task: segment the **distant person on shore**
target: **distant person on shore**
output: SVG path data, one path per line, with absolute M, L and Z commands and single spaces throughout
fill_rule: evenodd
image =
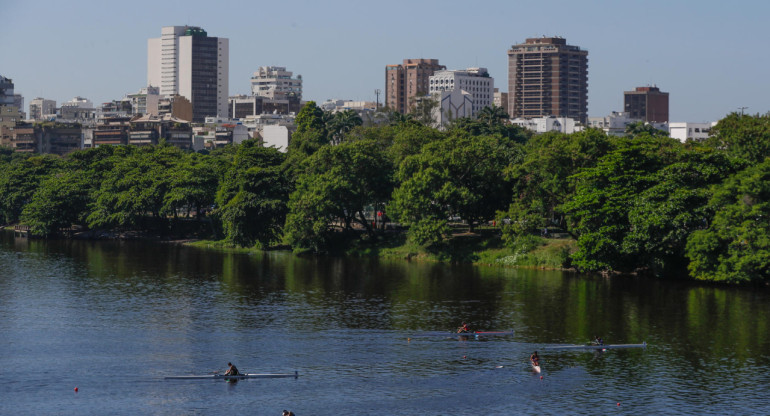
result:
M 232 376 L 239 375 L 239 373 L 237 369 L 232 363 L 228 362 L 228 370 L 223 374 L 227 376 Z

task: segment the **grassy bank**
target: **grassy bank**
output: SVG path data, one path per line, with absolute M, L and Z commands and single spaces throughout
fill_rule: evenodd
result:
M 429 247 L 423 247 L 409 242 L 403 234 L 393 234 L 373 240 L 357 240 L 336 252 L 327 253 L 331 255 L 362 257 L 375 257 L 387 259 L 399 259 L 436 262 L 467 263 L 492 266 L 555 269 L 570 269 L 569 255 L 576 250 L 575 240 L 569 239 L 528 237 L 513 247 L 506 246 L 495 232 L 468 233 L 456 234 L 441 244 Z M 203 240 L 184 244 L 196 247 L 231 252 L 247 253 L 262 250 L 258 248 L 243 248 L 224 241 Z

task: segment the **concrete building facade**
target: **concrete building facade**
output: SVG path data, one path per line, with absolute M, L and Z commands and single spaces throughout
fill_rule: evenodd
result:
M 30 101 L 29 108 L 29 118 L 33 120 L 42 120 L 45 116 L 50 115 L 54 115 L 56 112 L 56 100 L 50 100 L 38 97 Z
M 550 116 L 571 118 L 586 123 L 588 99 L 588 51 L 566 43 L 566 39 L 559 37 L 543 37 L 541 38 L 529 38 L 522 44 L 513 45 L 508 52 L 509 61 L 508 72 L 508 107 L 510 118 L 536 118 Z
M 385 72 L 385 103 L 391 110 L 403 113 L 411 112 L 415 104 L 415 97 L 424 96 L 429 93 L 429 78 L 437 71 L 446 69 L 446 67 L 439 64 L 438 59 L 405 59 L 402 64 L 396 65 L 387 65 Z
M 636 87 L 634 91 L 624 91 L 624 112 L 629 114 L 629 117 L 642 120 L 648 122 L 667 123 L 669 120 L 669 94 L 666 92 L 662 92 L 655 86 L 649 86 L 645 87 Z
M 178 94 L 187 98 L 193 105 L 193 122 L 202 122 L 208 116 L 227 116 L 229 88 L 229 38 L 208 37 L 206 30 L 195 26 L 170 26 L 162 28 L 160 38 L 148 39 L 148 86 L 159 87 L 160 95 L 167 97 Z
M 669 136 L 684 142 L 688 140 L 698 141 L 702 141 L 708 138 L 712 127 L 718 123 L 716 122 L 695 123 L 687 122 L 673 122 L 669 124 Z
M 251 83 L 252 95 L 272 99 L 276 99 L 281 100 L 296 97 L 298 100 L 302 100 L 302 75 L 293 76 L 293 72 L 287 71 L 285 67 L 269 66 L 262 66 L 255 72 L 251 78 Z
M 480 110 L 485 107 L 491 107 L 494 101 L 494 79 L 489 74 L 487 68 L 469 68 L 465 70 L 444 70 L 436 71 L 433 75 L 429 77 L 429 94 L 431 95 L 458 90 L 464 91 L 472 96 L 472 100 L 469 116 L 472 117 Z
M 128 94 L 126 98 L 131 101 L 131 110 L 133 115 L 142 115 L 146 114 L 153 115 L 158 115 L 158 106 L 160 98 L 160 91 L 159 87 L 148 86 L 140 89 L 137 93 L 132 94 Z
M 526 118 L 520 118 L 511 120 L 512 124 L 525 128 L 540 134 L 554 131 L 566 134 L 570 134 L 578 131 L 582 131 L 582 127 L 578 125 L 574 119 L 567 117 L 556 117 L 550 116 L 548 117 Z
M 14 84 L 11 79 L 0 75 L 0 106 L 11 106 L 15 104 L 14 95 Z

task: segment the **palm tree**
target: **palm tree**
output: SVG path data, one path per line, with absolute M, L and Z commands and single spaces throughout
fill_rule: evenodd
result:
M 345 134 L 352 129 L 363 124 L 363 121 L 356 111 L 348 109 L 344 111 L 335 113 L 327 123 L 330 143 L 335 144 L 339 144 L 342 140 Z
M 490 126 L 501 124 L 506 124 L 506 122 L 509 118 L 509 116 L 505 110 L 501 107 L 493 105 L 491 107 L 489 106 L 482 108 L 477 115 L 477 119 L 482 122 Z

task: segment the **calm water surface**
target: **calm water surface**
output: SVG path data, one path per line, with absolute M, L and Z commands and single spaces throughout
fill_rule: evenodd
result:
M 0 414 L 88 415 L 93 414 L 220 414 L 237 411 L 257 415 L 280 415 L 284 408 L 305 415 L 636 414 L 770 414 L 770 292 L 631 278 L 608 279 L 552 272 L 341 259 L 298 258 L 286 253 L 229 254 L 155 243 L 28 241 L 0 232 Z M 214 380 L 168 381 L 163 376 L 201 374 L 224 370 L 230 360 L 243 372 L 299 372 L 299 379 L 243 380 L 233 384 Z M 604 353 L 542 350 L 547 344 L 586 343 L 596 334 L 611 343 L 649 343 L 648 349 L 611 350 Z M 462 341 L 447 336 L 463 319 L 479 330 L 515 330 L 514 336 Z M 542 379 L 531 371 L 527 356 L 539 349 L 543 370 Z

